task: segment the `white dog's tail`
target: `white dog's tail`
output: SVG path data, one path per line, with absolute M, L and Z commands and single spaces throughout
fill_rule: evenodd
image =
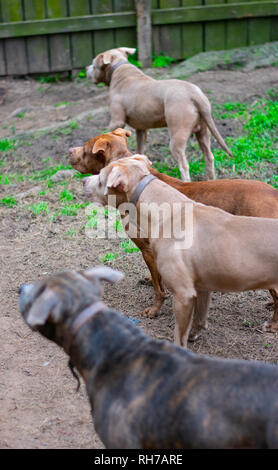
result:
M 195 105 L 197 108 L 201 116 L 206 123 L 210 131 L 222 148 L 229 156 L 233 158 L 233 156 L 227 145 L 222 137 L 219 132 L 217 128 L 211 115 L 211 111 L 210 104 L 206 96 L 204 94 L 201 98 L 201 96 L 197 98 L 197 96 L 194 96 L 193 100 Z

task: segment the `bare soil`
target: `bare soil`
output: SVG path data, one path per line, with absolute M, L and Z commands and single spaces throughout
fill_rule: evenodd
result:
M 99 258 L 109 251 L 120 254 L 110 265 L 125 272 L 125 279 L 117 286 L 105 286 L 104 301 L 127 316 L 140 320 L 137 326 L 153 337 L 172 340 L 174 323 L 170 295 L 166 300 L 160 316 L 154 319 L 145 319 L 139 313 L 153 301 L 153 288 L 139 281 L 148 273 L 140 253 L 126 254 L 121 249 L 119 240 L 96 240 L 87 238 L 83 228 L 87 219 L 83 209 L 75 216 L 59 216 L 50 221 L 49 214 L 33 215 L 25 206 L 34 202 L 47 201 L 52 214 L 60 205 L 59 194 L 64 186 L 56 184 L 41 195 L 35 192 L 22 198 L 20 204 L 13 208 L 0 207 L 1 226 L 0 239 L 1 250 L 0 357 L 0 448 L 60 448 L 103 448 L 102 444 L 94 430 L 84 384 L 76 394 L 76 383 L 67 366 L 67 357 L 63 351 L 37 334 L 30 331 L 21 318 L 17 306 L 18 289 L 21 284 L 30 282 L 64 269 L 80 269 L 101 263 Z M 107 89 L 98 88 L 87 81 L 79 81 L 42 84 L 32 79 L 9 79 L 0 80 L 1 121 L 0 138 L 16 136 L 25 132 L 25 143 L 8 154 L 1 172 L 28 174 L 54 164 L 68 164 L 67 155 L 69 147 L 78 145 L 107 129 L 109 118 Z M 273 314 L 267 305 L 271 297 L 266 290 L 236 294 L 213 293 L 210 311 L 209 328 L 190 348 L 193 352 L 222 357 L 258 360 L 278 364 L 277 334 L 263 334 L 259 326 Z M 189 80 L 200 86 L 214 104 L 229 101 L 249 102 L 265 96 L 266 90 L 277 87 L 278 69 L 273 66 L 248 72 L 238 71 L 209 71 L 192 75 Z M 150 131 L 146 153 L 154 160 L 162 160 L 168 143 L 167 129 Z M 10 194 L 18 196 L 40 184 L 33 181 L 21 181 L 11 186 L 1 185 L 0 197 Z M 220 121 L 217 125 L 223 136 L 239 135 L 240 129 L 235 122 Z M 80 179 L 73 178 L 68 181 L 67 189 L 75 195 L 75 202 L 84 202 Z M 70 130 L 70 120 L 78 121 L 78 127 Z M 131 136 L 130 147 L 135 150 L 135 139 Z M 189 148 L 189 157 L 197 150 Z M 15 110 L 24 117 L 17 117 L 13 114 Z M 45 129 L 39 134 L 33 134 L 40 129 Z M 74 235 L 68 235 L 74 229 Z

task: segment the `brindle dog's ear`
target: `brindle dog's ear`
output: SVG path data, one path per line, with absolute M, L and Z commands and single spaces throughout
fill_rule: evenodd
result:
M 57 293 L 56 293 L 49 289 L 46 289 L 38 297 L 32 305 L 28 313 L 24 315 L 25 320 L 30 327 L 33 328 L 40 325 L 44 325 L 51 316 L 52 322 L 56 323 L 61 319 L 62 309 L 62 302 Z
M 84 275 L 89 279 L 93 280 L 96 278 L 102 281 L 103 280 L 113 283 L 119 282 L 124 276 L 125 275 L 121 272 L 104 266 L 95 266 L 97 267 L 90 268 L 84 271 Z

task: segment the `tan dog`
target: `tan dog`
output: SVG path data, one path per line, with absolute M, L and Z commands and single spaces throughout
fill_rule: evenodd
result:
M 191 199 L 204 204 L 218 207 L 232 214 L 257 217 L 278 218 L 278 191 L 271 186 L 263 182 L 251 180 L 222 180 L 186 183 L 150 168 L 150 172 L 157 177 Z M 98 174 L 100 170 L 111 162 L 127 156 L 132 155 L 127 146 L 127 137 L 131 133 L 123 129 L 118 129 L 112 132 L 94 137 L 80 147 L 70 149 L 70 162 L 74 168 L 82 173 Z M 147 238 L 131 238 L 140 249 L 152 276 L 152 280 L 155 292 L 155 303 L 141 313 L 150 318 L 158 314 L 165 298 L 165 291 L 155 264 L 155 257 Z M 278 299 L 274 290 L 270 293 L 277 304 Z M 201 301 L 196 308 L 201 312 L 203 305 Z M 264 328 L 272 329 L 271 323 Z M 209 294 L 207 294 L 206 304 L 209 300 Z M 191 339 L 197 336 L 197 333 Z
M 98 176 L 91 176 L 85 179 L 84 190 L 92 201 L 105 205 L 109 204 L 108 196 L 114 194 L 116 198 L 115 206 L 120 209 L 121 203 L 133 201 L 137 211 L 137 222 L 140 230 L 144 227 L 143 236 L 148 239 L 151 249 L 155 256 L 156 267 L 163 281 L 173 294 L 173 308 L 176 322 L 175 331 L 175 343 L 186 347 L 195 305 L 197 298 L 204 306 L 199 319 L 199 311 L 195 309 L 194 327 L 204 327 L 208 305 L 207 293 L 211 291 L 230 292 L 263 289 L 272 289 L 278 294 L 278 220 L 239 216 L 234 216 L 219 209 L 194 202 L 157 178 L 150 182 L 138 194 L 138 186 L 145 177 L 150 175 L 148 157 L 137 155 L 112 163 L 102 170 Z M 163 231 L 165 226 L 163 218 L 157 215 L 165 204 L 172 209 L 167 221 L 174 228 L 177 203 L 182 210 L 178 215 L 180 223 L 186 235 L 184 243 L 179 241 L 179 237 L 175 234 L 167 237 Z M 156 204 L 155 221 L 157 232 L 156 236 L 150 235 L 150 203 Z M 278 305 L 276 301 L 273 318 L 270 323 L 272 331 L 278 331 Z M 191 228 L 191 243 L 188 242 L 188 234 Z M 192 208 L 192 219 L 188 212 Z M 138 197 L 136 203 L 135 193 Z
M 137 152 L 143 155 L 147 129 L 153 128 L 168 127 L 170 138 L 170 150 L 173 158 L 177 161 L 183 181 L 190 181 L 189 167 L 185 153 L 186 144 L 191 134 L 194 132 L 204 156 L 206 165 L 206 175 L 208 179 L 215 179 L 214 160 L 210 144 L 210 135 L 212 134 L 227 154 L 232 155 L 216 127 L 211 115 L 211 107 L 208 99 L 197 86 L 189 82 L 174 79 L 166 80 L 156 80 L 146 75 L 136 67 L 128 62 L 127 57 L 136 51 L 132 48 L 123 47 L 116 49 L 112 49 L 97 55 L 91 66 L 87 67 L 87 77 L 92 78 L 95 83 L 103 82 L 110 87 L 110 108 L 111 120 L 109 126 L 110 131 L 122 127 L 127 124 L 136 129 L 137 139 Z

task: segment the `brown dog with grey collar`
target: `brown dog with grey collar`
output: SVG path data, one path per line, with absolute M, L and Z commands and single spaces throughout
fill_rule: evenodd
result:
M 106 448 L 123 449 L 184 449 L 215 448 L 278 448 L 278 366 L 257 362 L 211 358 L 191 353 L 168 342 L 151 339 L 129 320 L 100 301 L 101 280 L 116 282 L 122 277 L 119 273 L 104 267 L 100 267 L 81 272 L 68 271 L 29 285 L 21 286 L 18 306 L 24 319 L 30 327 L 60 346 L 69 354 L 71 364 L 78 370 L 85 382 L 90 403 L 95 428 Z
M 205 157 L 206 169 L 206 175 L 208 179 L 215 179 L 214 160 L 210 144 L 210 137 L 211 133 L 227 154 L 232 155 L 216 127 L 211 115 L 211 107 L 208 99 L 200 89 L 192 83 L 176 79 L 164 80 L 156 80 L 145 74 L 135 66 L 128 62 L 127 57 L 136 51 L 132 48 L 123 47 L 102 52 L 95 57 L 91 66 L 87 67 L 87 77 L 92 79 L 95 83 L 103 82 L 110 87 L 109 97 L 111 120 L 109 126 L 109 131 L 124 127 L 126 123 L 135 129 L 137 134 L 137 152 L 143 155 L 147 129 L 153 128 L 168 127 L 170 138 L 170 150 L 173 157 L 177 162 L 181 173 L 182 180 L 190 181 L 189 167 L 185 153 L 186 144 L 191 134 L 195 133 L 200 147 Z

